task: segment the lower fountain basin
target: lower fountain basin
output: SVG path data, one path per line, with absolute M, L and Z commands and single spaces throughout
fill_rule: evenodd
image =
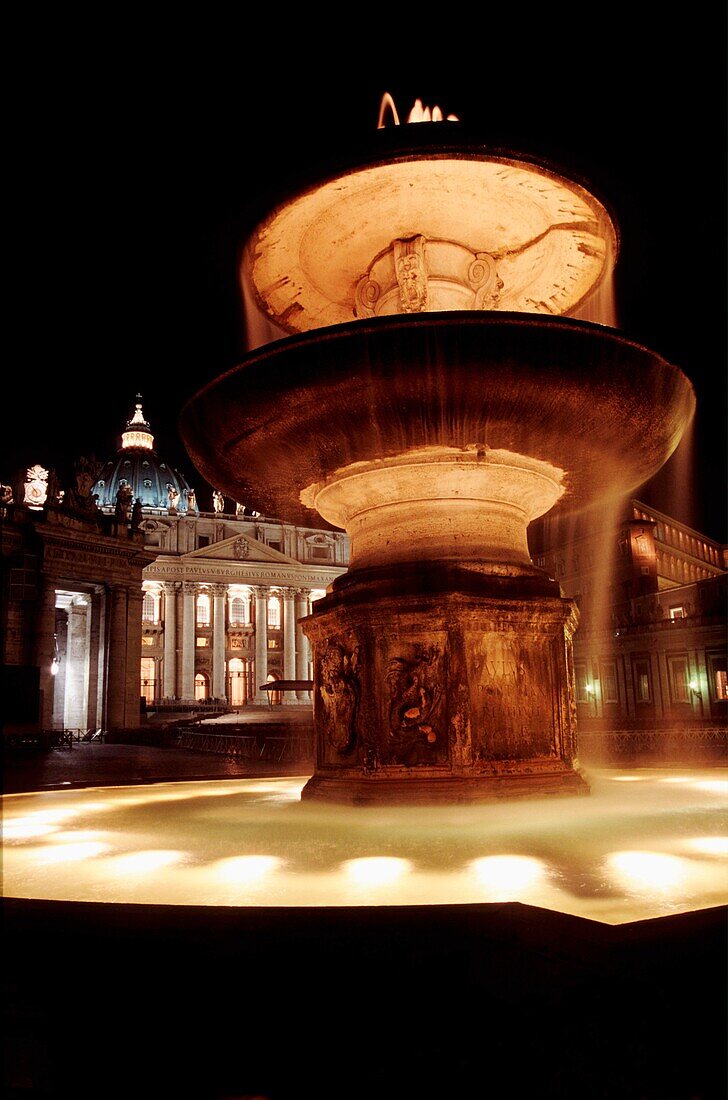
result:
M 565 490 L 557 509 L 574 509 L 634 488 L 654 474 L 674 450 L 693 413 L 695 401 L 692 385 L 681 370 L 655 353 L 602 326 L 567 319 L 464 311 L 375 318 L 336 326 L 279 341 L 247 356 L 239 366 L 207 385 L 184 407 L 179 428 L 188 451 L 202 474 L 232 498 L 250 503 L 263 513 L 310 524 L 314 512 L 300 503 L 301 491 L 356 463 L 371 463 L 423 448 L 483 448 L 510 452 L 563 469 Z
M 299 801 L 304 779 L 279 778 L 176 783 L 11 795 L 4 798 L 4 893 L 15 898 L 190 906 L 277 907 L 395 907 L 520 902 L 613 925 L 722 905 L 728 900 L 728 831 L 725 818 L 726 769 L 660 769 L 628 771 L 590 770 L 591 797 L 471 806 L 386 807 L 370 810 Z

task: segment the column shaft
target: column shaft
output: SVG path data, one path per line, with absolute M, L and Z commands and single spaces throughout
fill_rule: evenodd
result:
M 212 695 L 214 699 L 224 700 L 226 696 L 225 683 L 225 645 L 226 641 L 225 626 L 225 607 L 226 585 L 214 585 L 213 590 L 213 624 L 212 681 Z
M 267 669 L 268 653 L 267 623 L 268 607 L 268 588 L 254 588 L 255 598 L 255 695 L 254 700 L 256 704 L 263 704 L 268 702 L 268 693 L 260 688 L 266 682 L 268 673 Z
M 175 697 L 177 693 L 176 656 L 177 652 L 177 618 L 176 614 L 177 584 L 169 583 L 164 585 L 164 660 L 162 696 L 167 700 Z
M 196 585 L 191 582 L 183 582 L 183 623 L 182 646 L 182 688 L 181 693 L 182 699 L 188 702 L 194 700 L 195 670 L 195 599 Z
M 296 679 L 301 680 L 309 679 L 309 643 L 304 633 L 299 620 L 309 614 L 308 600 L 308 591 L 299 589 L 296 594 Z M 296 691 L 296 698 L 300 701 L 308 701 L 311 697 L 310 691 Z

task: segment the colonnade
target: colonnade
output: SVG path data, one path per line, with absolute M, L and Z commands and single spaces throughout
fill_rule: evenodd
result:
M 209 697 L 224 700 L 229 694 L 228 660 L 237 657 L 254 661 L 253 672 L 254 695 L 249 701 L 260 704 L 268 703 L 268 692 L 262 689 L 273 667 L 277 676 L 285 680 L 304 680 L 310 677 L 310 646 L 298 620 L 310 614 L 311 589 L 297 587 L 252 585 L 243 592 L 237 584 L 183 582 L 165 582 L 161 587 L 162 596 L 161 619 L 164 631 L 161 658 L 160 696 L 165 699 L 193 700 L 195 696 L 195 678 L 202 670 L 209 683 Z M 282 661 L 270 662 L 273 629 L 269 625 L 269 600 L 274 596 L 281 600 L 281 625 L 274 629 L 274 638 L 282 644 Z M 242 598 L 249 609 L 243 623 L 231 623 L 228 611 L 232 598 Z M 197 613 L 197 601 L 204 594 L 210 601 L 210 619 L 202 624 Z M 284 692 L 282 702 L 288 705 L 309 699 L 308 692 Z M 232 650 L 230 634 L 242 636 L 241 648 Z M 205 645 L 197 645 L 202 637 Z

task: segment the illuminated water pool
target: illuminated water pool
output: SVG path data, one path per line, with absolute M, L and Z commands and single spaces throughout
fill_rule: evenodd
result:
M 298 801 L 306 777 L 191 782 L 8 795 L 4 797 L 4 895 L 10 897 L 60 900 L 225 906 L 325 906 L 424 905 L 518 901 L 613 924 L 715 906 L 728 902 L 728 769 L 693 770 L 647 769 L 632 772 L 590 771 L 591 797 L 501 802 L 478 806 L 354 808 Z

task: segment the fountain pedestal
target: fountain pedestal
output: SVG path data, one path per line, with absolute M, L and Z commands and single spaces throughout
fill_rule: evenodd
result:
M 561 597 L 556 584 L 538 571 L 492 574 L 434 563 L 427 567 L 403 567 L 394 572 L 374 570 L 342 578 L 302 624 L 314 648 L 316 771 L 301 797 L 359 804 L 371 802 L 464 802 L 500 797 L 588 793 L 587 785 L 575 767 L 575 716 L 571 640 L 579 616 L 573 601 Z

